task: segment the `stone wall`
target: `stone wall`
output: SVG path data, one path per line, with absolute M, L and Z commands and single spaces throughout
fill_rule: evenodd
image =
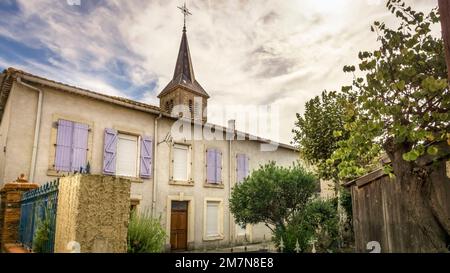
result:
M 59 190 L 59 195 L 56 224 L 55 247 L 55 253 L 71 252 L 66 247 L 72 241 L 80 243 L 82 253 L 124 253 L 127 249 L 127 233 L 129 217 L 130 199 L 130 191 L 131 183 L 128 179 L 97 175 L 76 175 L 60 179 Z
M 16 243 L 19 238 L 20 210 L 20 202 L 23 191 L 24 192 L 34 189 L 38 187 L 38 185 L 33 183 L 29 183 L 22 178 L 14 182 L 6 183 L 0 190 L 0 250 L 5 244 L 12 243 Z

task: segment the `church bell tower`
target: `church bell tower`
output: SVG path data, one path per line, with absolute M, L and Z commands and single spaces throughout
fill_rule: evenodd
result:
M 184 15 L 184 24 L 180 46 L 177 60 L 173 77 L 166 87 L 162 90 L 158 96 L 160 100 L 160 107 L 162 111 L 177 116 L 189 116 L 193 119 L 205 122 L 207 121 L 207 115 L 206 111 L 207 107 L 207 101 L 210 97 L 200 84 L 196 81 L 193 68 L 186 32 L 186 16 L 191 15 L 185 4 L 180 8 Z

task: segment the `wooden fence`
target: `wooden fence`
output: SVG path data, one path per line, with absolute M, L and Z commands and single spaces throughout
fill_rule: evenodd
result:
M 28 249 L 32 250 L 35 237 L 38 227 L 46 221 L 48 226 L 48 240 L 46 241 L 42 251 L 45 253 L 52 253 L 54 250 L 55 226 L 56 220 L 56 213 L 58 198 L 58 188 L 59 182 L 58 180 L 50 182 L 34 190 L 29 191 L 23 194 L 21 201 L 21 214 L 19 232 L 19 239 L 21 244 Z
M 346 184 L 346 186 L 351 188 L 353 211 L 353 223 L 355 238 L 356 252 L 369 252 L 368 247 L 373 240 L 381 245 L 381 252 L 420 252 L 424 250 L 420 248 L 421 243 L 428 239 L 421 236 L 417 230 L 417 226 L 407 222 L 405 215 L 407 210 L 406 206 L 401 197 L 401 183 L 392 179 L 380 169 L 367 175 Z M 450 167 L 450 162 L 446 162 L 446 160 L 435 161 L 427 168 L 433 168 L 431 173 L 432 189 L 432 194 L 431 198 L 436 198 L 438 203 L 442 204 L 448 216 L 450 217 L 450 181 L 449 177 Z

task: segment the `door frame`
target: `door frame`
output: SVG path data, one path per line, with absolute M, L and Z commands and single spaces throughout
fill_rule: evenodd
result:
M 172 201 L 184 201 L 188 202 L 187 218 L 187 250 L 191 249 L 194 243 L 195 237 L 194 239 L 195 223 L 194 221 L 195 217 L 195 204 L 193 196 L 185 196 L 183 192 L 178 195 L 168 195 L 167 199 L 166 208 L 166 234 L 169 234 L 166 239 L 166 245 L 170 245 L 171 221 Z

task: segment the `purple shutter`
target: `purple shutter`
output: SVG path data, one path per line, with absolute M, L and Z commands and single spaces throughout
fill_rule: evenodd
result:
M 114 175 L 116 170 L 115 166 L 116 160 L 117 138 L 117 131 L 113 129 L 105 129 L 104 148 L 103 172 L 103 173 L 109 175 Z
M 151 138 L 149 137 L 144 136 L 141 140 L 141 150 L 140 171 L 140 177 L 143 178 L 150 178 L 152 174 L 152 160 L 153 146 L 153 142 Z
M 88 140 L 89 129 L 88 125 L 79 123 L 74 123 L 73 132 L 72 151 L 72 158 L 71 171 L 81 171 L 85 169 L 87 164 Z
M 218 150 L 216 150 L 215 153 L 215 182 L 218 184 L 222 183 L 222 153 Z
M 214 149 L 208 149 L 207 152 L 207 156 L 206 154 L 207 160 L 206 166 L 207 170 L 207 183 L 216 183 L 215 174 L 215 151 Z
M 69 172 L 71 169 L 72 142 L 73 134 L 73 122 L 64 120 L 58 120 L 57 139 L 56 147 L 55 166 L 55 170 Z
M 248 175 L 249 177 L 249 157 L 246 155 L 243 156 L 244 164 L 245 164 L 244 167 L 244 177 L 245 179 Z
M 245 158 L 243 154 L 238 154 L 237 157 L 237 183 L 241 183 L 245 177 L 244 173 L 245 169 Z

